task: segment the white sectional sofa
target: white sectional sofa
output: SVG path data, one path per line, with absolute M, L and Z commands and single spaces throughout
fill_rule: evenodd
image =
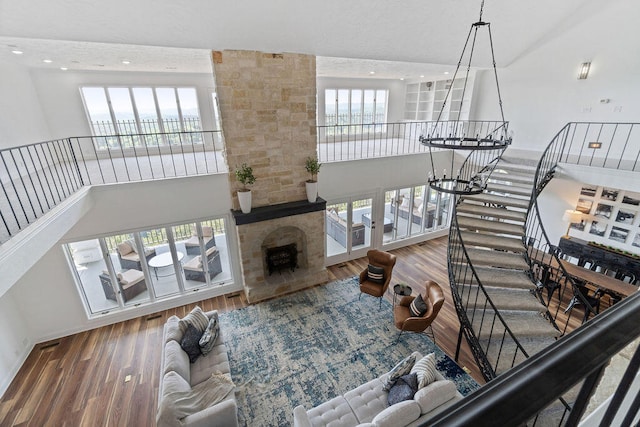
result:
M 308 411 L 302 406 L 294 407 L 294 427 L 318 427 L 322 426 L 339 427 L 399 427 L 406 426 L 413 427 L 421 424 L 457 401 L 463 397 L 457 390 L 455 384 L 451 381 L 446 379 L 438 372 L 436 376 L 437 380 L 418 391 L 412 400 L 405 401 L 389 406 L 387 402 L 388 392 L 383 390 L 388 374 L 372 380 L 340 396 L 334 398 Z
M 163 345 L 161 363 L 161 378 L 158 393 L 158 402 L 159 410 L 163 403 L 163 399 L 175 392 L 188 392 L 194 387 L 208 380 L 213 373 L 226 375 L 230 377 L 230 368 L 226 349 L 221 329 L 212 351 L 205 356 L 200 356 L 194 363 L 190 363 L 187 353 L 182 349 L 180 344 L 183 334 L 179 326 L 179 317 L 171 316 L 165 324 L 163 332 Z M 197 427 L 213 426 L 228 427 L 238 426 L 237 405 L 234 392 L 232 390 L 222 401 L 190 415 L 176 423 L 159 422 L 157 427 L 171 426 L 175 425 Z M 215 315 L 215 311 L 205 312 L 209 320 Z

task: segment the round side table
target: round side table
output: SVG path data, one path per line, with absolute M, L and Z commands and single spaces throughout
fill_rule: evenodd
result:
M 396 299 L 400 296 L 410 296 L 412 292 L 412 288 L 405 284 L 396 284 L 393 288 L 393 305 L 394 307 L 396 303 Z

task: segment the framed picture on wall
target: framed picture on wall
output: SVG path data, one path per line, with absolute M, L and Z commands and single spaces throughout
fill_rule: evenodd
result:
M 614 189 L 607 188 L 603 188 L 601 196 L 602 199 L 605 199 L 611 201 L 616 201 L 618 197 L 619 191 Z
M 571 223 L 570 225 L 571 229 L 574 229 L 580 231 L 584 231 L 585 229 L 586 224 L 584 220 L 583 220 L 579 223 Z
M 637 193 L 627 192 L 623 197 L 622 203 L 636 206 L 640 205 L 640 194 Z
M 576 207 L 576 211 L 577 210 L 585 214 L 589 214 L 591 210 L 593 203 L 593 201 L 588 199 L 580 198 L 577 203 Z
M 610 233 L 609 238 L 611 240 L 623 243 L 625 243 L 627 238 L 629 234 L 629 230 L 624 229 L 619 227 L 613 226 Z
M 595 212 L 594 213 L 595 216 L 601 217 L 609 219 L 611 216 L 613 208 L 613 206 L 601 203 L 599 203 L 596 208 Z
M 597 191 L 597 186 L 585 185 L 583 185 L 581 190 L 580 194 L 586 196 L 594 197 Z
M 619 223 L 628 224 L 632 224 L 635 218 L 637 212 L 624 209 L 619 209 L 618 214 L 617 212 L 615 221 Z
M 607 226 L 605 223 L 603 223 L 596 221 L 592 221 L 590 228 L 589 233 L 598 236 L 604 236 L 606 232 Z

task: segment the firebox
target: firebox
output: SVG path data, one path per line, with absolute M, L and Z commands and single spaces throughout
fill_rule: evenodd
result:
M 297 266 L 297 257 L 298 253 L 296 243 L 286 245 L 267 249 L 266 252 L 266 261 L 269 274 L 270 275 L 275 271 L 279 271 L 283 269 L 289 269 L 293 272 Z

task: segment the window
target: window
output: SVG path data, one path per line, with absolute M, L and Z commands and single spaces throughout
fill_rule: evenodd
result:
M 176 143 L 180 139 L 168 137 L 142 138 L 130 135 L 202 131 L 196 88 L 184 87 L 177 88 L 171 87 L 156 88 L 150 87 L 82 87 L 81 90 L 90 123 L 94 136 L 110 136 L 96 139 L 98 149 L 143 147 L 153 145 L 164 145 Z M 194 143 L 202 143 L 201 138 Z
M 157 227 L 126 233 L 106 236 L 88 240 L 69 243 L 64 246 L 82 298 L 89 315 L 105 314 L 125 308 L 183 295 L 202 289 L 233 283 L 228 249 L 226 223 L 225 218 L 215 218 L 209 220 Z
M 325 125 L 364 125 L 381 124 L 386 123 L 387 111 L 387 90 L 363 89 L 325 89 Z M 362 129 L 362 126 L 348 126 L 350 133 L 358 132 L 358 129 Z M 376 125 L 376 130 L 383 131 L 382 127 L 378 128 Z M 368 128 L 366 131 L 372 131 Z

